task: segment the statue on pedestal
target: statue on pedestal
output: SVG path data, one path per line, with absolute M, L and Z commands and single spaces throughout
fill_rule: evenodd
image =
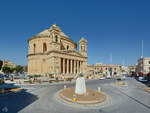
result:
M 86 87 L 85 80 L 83 76 L 83 74 L 80 74 L 76 81 L 75 93 L 81 95 L 86 93 Z

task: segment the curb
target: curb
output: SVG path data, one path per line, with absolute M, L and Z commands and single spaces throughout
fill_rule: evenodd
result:
M 74 105 L 76 105 L 86 107 L 92 107 L 103 106 L 109 103 L 110 103 L 111 99 L 111 97 L 104 93 L 101 93 L 105 95 L 105 99 L 101 101 L 79 101 L 75 102 L 71 99 L 67 98 L 61 94 L 59 93 L 64 90 L 61 90 L 56 93 L 56 98 L 62 102 L 71 105 L 69 104 Z

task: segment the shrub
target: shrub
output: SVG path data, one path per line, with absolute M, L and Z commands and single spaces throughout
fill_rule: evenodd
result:
M 42 82 L 40 78 L 38 81 L 41 85 Z
M 49 78 L 52 78 L 53 76 L 53 74 L 49 74 Z
M 32 76 L 36 78 L 41 77 L 41 75 L 36 74 Z
M 29 83 L 32 84 L 33 83 L 32 80 L 29 80 Z
M 49 79 L 49 83 L 52 83 L 51 79 L 50 81 Z

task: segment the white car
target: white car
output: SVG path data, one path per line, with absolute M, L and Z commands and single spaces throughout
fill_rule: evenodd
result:
M 143 77 L 138 77 L 138 80 L 141 82 L 147 82 L 148 80 L 146 77 L 142 76 Z
M 126 78 L 126 76 L 123 76 L 122 79 L 125 80 Z
M 107 79 L 104 77 L 100 77 L 102 78 L 98 78 L 101 80 Z

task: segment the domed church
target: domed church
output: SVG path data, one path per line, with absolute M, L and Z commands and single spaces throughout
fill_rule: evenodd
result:
M 87 73 L 87 59 L 88 61 L 87 52 L 87 40 L 86 40 L 82 37 L 80 41 L 79 42 L 79 50 L 77 50 L 77 43 L 70 39 L 68 36 L 64 34 L 60 28 L 55 24 L 53 24 L 50 28 L 43 31 L 35 36 L 34 36 L 28 40 L 28 53 L 27 57 L 28 61 L 28 74 L 30 75 L 39 74 L 43 75 L 54 74 L 60 75 L 65 74 L 70 74 Z

